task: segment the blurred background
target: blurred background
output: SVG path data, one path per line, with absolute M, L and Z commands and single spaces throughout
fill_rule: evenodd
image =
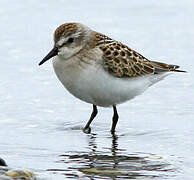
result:
M 11 168 L 29 168 L 33 170 L 39 179 L 66 179 L 70 178 L 93 179 L 129 178 L 150 179 L 154 178 L 161 179 L 192 179 L 194 174 L 194 160 L 193 156 L 194 146 L 193 138 L 194 134 L 194 105 L 193 101 L 194 87 L 193 73 L 194 43 L 194 10 L 194 1 L 190 0 L 136 1 L 132 0 L 126 1 L 96 0 L 92 1 L 60 0 L 56 1 L 18 0 L 0 0 L 0 51 L 1 55 L 0 80 L 0 157 L 4 159 Z M 115 137 L 111 135 L 109 131 L 111 125 L 112 109 L 100 108 L 99 113 L 92 125 L 92 133 L 87 135 L 82 132 L 82 128 L 87 122 L 93 107 L 75 98 L 66 91 L 55 76 L 51 60 L 39 68 L 38 64 L 53 46 L 53 33 L 58 25 L 68 22 L 80 22 L 99 32 L 103 33 L 112 38 L 122 42 L 143 55 L 149 59 L 180 65 L 182 69 L 189 72 L 185 74 L 179 73 L 172 75 L 149 89 L 142 95 L 118 107 L 120 117 Z

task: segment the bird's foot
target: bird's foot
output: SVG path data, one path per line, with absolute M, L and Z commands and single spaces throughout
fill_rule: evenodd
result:
M 91 133 L 91 128 L 89 127 L 85 127 L 83 130 L 84 133 L 89 134 Z
M 115 135 L 115 129 L 111 129 L 110 131 L 113 136 Z

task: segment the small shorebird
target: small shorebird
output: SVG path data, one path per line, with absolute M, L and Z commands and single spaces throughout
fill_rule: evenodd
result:
M 111 131 L 113 134 L 119 117 L 117 112 L 116 105 L 127 101 L 144 92 L 146 89 L 162 79 L 172 72 L 186 72 L 181 70 L 178 70 L 179 66 L 149 60 L 137 52 L 129 48 L 129 47 L 102 34 L 94 31 L 82 24 L 78 23 L 66 23 L 59 26 L 54 33 L 54 47 L 48 54 L 39 64 L 40 65 L 54 56 L 53 65 L 56 74 L 58 78 L 67 90 L 76 97 L 88 103 L 93 104 L 93 111 L 89 120 L 84 128 L 84 132 L 90 132 L 90 125 L 97 114 L 97 106 L 106 107 L 113 106 L 113 114 Z

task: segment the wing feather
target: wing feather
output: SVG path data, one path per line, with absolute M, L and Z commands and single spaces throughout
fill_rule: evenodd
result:
M 117 42 L 113 42 L 105 45 L 101 45 L 100 48 L 103 52 L 103 60 L 104 68 L 110 72 L 113 75 L 117 77 L 133 77 L 142 76 L 148 74 L 155 74 L 154 70 L 155 70 L 154 66 L 150 63 L 151 62 L 135 51 L 129 48 L 121 43 Z
M 106 70 L 113 75 L 117 77 L 129 77 L 127 78 L 137 77 L 154 74 L 158 74 L 166 72 L 174 71 L 179 72 L 186 72 L 179 70 L 175 70 L 180 67 L 176 65 L 171 65 L 159 62 L 153 61 L 151 61 L 147 59 L 143 56 L 142 55 L 119 42 L 113 41 L 109 41 L 111 42 L 106 44 L 102 44 L 98 47 L 102 50 L 103 54 L 103 61 L 104 69 Z

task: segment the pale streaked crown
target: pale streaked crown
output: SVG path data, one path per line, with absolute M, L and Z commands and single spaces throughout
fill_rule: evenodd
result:
M 76 32 L 78 28 L 77 23 L 68 23 L 60 25 L 55 31 L 54 34 L 54 39 L 55 43 L 63 36 L 67 37 L 71 35 Z
M 60 46 L 65 45 L 66 41 L 68 41 L 69 38 L 74 38 L 75 42 L 76 40 L 76 45 L 80 45 L 83 44 L 91 38 L 92 37 L 91 33 L 94 32 L 86 26 L 80 23 L 66 23 L 61 25 L 55 30 L 54 35 L 54 40 L 55 44 Z

